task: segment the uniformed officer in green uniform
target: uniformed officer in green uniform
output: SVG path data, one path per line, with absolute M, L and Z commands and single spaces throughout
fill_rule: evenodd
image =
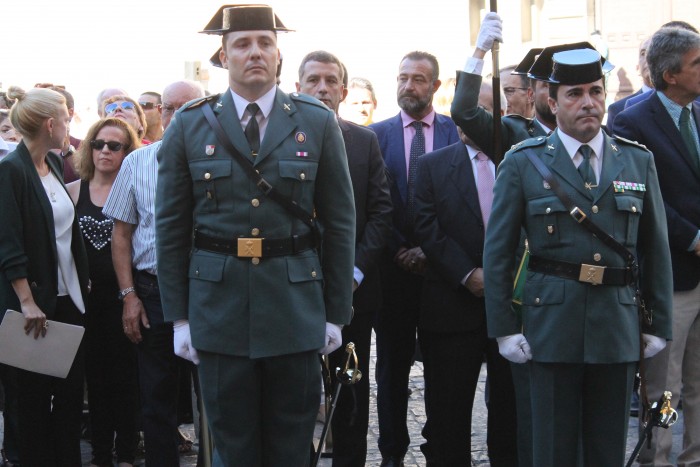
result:
M 629 402 L 641 339 L 645 358 L 661 350 L 671 335 L 671 270 L 664 210 L 652 155 L 640 145 L 604 134 L 600 128 L 605 109 L 605 93 L 600 55 L 592 49 L 581 49 L 553 54 L 549 104 L 559 126 L 550 136 L 528 139 L 507 153 L 500 167 L 494 190 L 494 200 L 484 254 L 485 292 L 489 335 L 498 338 L 500 352 L 511 361 L 529 365 L 531 377 L 534 466 L 576 466 L 580 441 L 584 466 L 618 467 L 624 463 Z M 583 214 L 625 247 L 639 260 L 641 295 L 654 319 L 641 328 L 636 301 L 635 267 L 580 223 Z M 522 227 L 526 231 L 531 255 L 523 301 L 523 321 L 521 325 L 511 309 L 513 272 Z M 546 166 L 578 209 L 571 213 L 527 157 L 529 152 Z
M 321 371 L 317 354 L 330 352 L 341 344 L 341 326 L 351 321 L 355 226 L 354 201 L 343 140 L 333 112 L 316 99 L 294 93 L 289 95 L 276 88 L 276 75 L 279 59 L 276 32 L 286 30 L 269 6 L 262 5 L 228 5 L 220 9 L 203 32 L 223 35 L 219 61 L 228 71 L 230 88 L 221 94 L 187 104 L 167 129 L 160 152 L 156 207 L 156 227 L 160 285 L 165 319 L 175 323 L 175 353 L 199 362 L 202 395 L 215 446 L 214 466 L 307 466 L 321 390 Z M 264 193 L 270 187 L 321 224 L 319 239 L 302 215 L 294 214 Z M 238 162 L 204 116 L 207 106 L 245 162 Z M 269 184 L 255 185 L 241 164 L 250 164 Z

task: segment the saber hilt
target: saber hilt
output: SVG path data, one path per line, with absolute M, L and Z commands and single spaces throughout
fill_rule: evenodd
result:
M 355 346 L 353 342 L 349 342 L 346 346 L 345 350 L 348 355 L 343 369 L 336 367 L 336 376 L 339 382 L 344 385 L 351 385 L 360 381 L 362 374 L 358 367 L 358 358 L 355 350 Z M 354 367 L 350 369 L 350 363 L 352 359 Z

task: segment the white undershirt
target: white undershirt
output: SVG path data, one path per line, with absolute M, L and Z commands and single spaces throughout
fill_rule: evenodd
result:
M 58 265 L 58 296 L 70 296 L 75 305 L 81 313 L 85 313 L 85 306 L 83 301 L 76 267 L 71 248 L 72 238 L 72 228 L 75 215 L 75 208 L 68 194 L 60 182 L 50 170 L 46 176 L 40 177 L 53 211 Z

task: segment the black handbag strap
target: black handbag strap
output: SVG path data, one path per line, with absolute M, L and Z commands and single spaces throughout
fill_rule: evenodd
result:
M 204 115 L 214 132 L 217 138 L 233 156 L 235 160 L 247 175 L 266 196 L 281 206 L 294 216 L 306 224 L 312 231 L 317 241 L 317 246 L 320 246 L 320 232 L 314 215 L 301 208 L 295 201 L 281 194 L 256 171 L 251 161 L 247 159 L 235 148 L 227 134 L 214 114 L 210 106 L 205 103 L 201 107 Z
M 526 148 L 524 151 L 530 161 L 562 202 L 572 218 L 587 229 L 624 259 L 630 267 L 634 266 L 636 270 L 636 260 L 633 254 L 624 246 L 603 230 L 588 217 L 572 200 L 562 187 L 546 165 L 540 160 L 532 149 Z

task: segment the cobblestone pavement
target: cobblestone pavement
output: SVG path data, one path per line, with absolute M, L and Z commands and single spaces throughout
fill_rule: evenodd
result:
M 405 460 L 405 467 L 425 467 L 425 460 L 419 448 L 423 440 L 420 433 L 425 420 L 425 411 L 423 401 L 424 386 L 421 362 L 417 362 L 412 368 L 409 386 L 412 391 L 409 402 L 409 410 L 407 421 L 411 438 L 411 442 Z M 484 401 L 484 393 L 486 374 L 485 365 L 482 370 L 474 403 L 472 438 L 472 456 L 474 465 L 481 467 L 490 466 L 486 450 L 486 417 L 487 413 Z M 368 453 L 366 467 L 378 467 L 381 461 L 381 456 L 377 447 L 377 441 L 379 433 L 376 411 L 376 384 L 373 371 L 376 361 L 376 352 L 373 345 L 371 370 L 369 375 L 371 387 L 370 416 L 370 424 L 368 436 Z M 630 455 L 638 439 L 637 432 L 638 426 L 636 418 L 630 418 L 630 422 L 626 458 Z M 679 422 L 672 427 L 674 434 L 674 452 L 676 456 L 682 443 L 682 411 L 679 411 Z M 181 467 L 196 467 L 196 450 L 198 446 L 196 442 L 192 453 L 181 455 Z M 86 441 L 82 441 L 83 465 L 89 467 L 90 455 L 90 444 Z M 195 440 L 193 425 L 182 425 L 183 431 Z M 319 467 L 331 467 L 331 459 L 323 458 L 319 463 Z M 322 428 L 322 424 L 317 422 L 316 438 L 318 441 Z M 2 436 L 2 418 L 0 418 L 0 439 Z M 136 465 L 144 466 L 143 460 L 137 460 Z

